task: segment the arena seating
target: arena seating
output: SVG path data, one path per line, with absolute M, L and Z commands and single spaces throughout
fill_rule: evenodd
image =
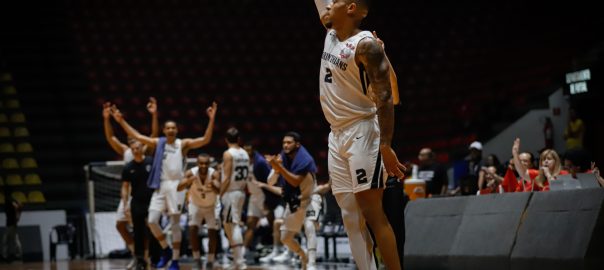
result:
M 21 79 L 17 85 L 29 93 L 19 99 L 23 115 L 0 113 L 0 122 L 26 120 L 34 125 L 0 128 L 0 136 L 30 137 L 41 178 L 56 183 L 83 183 L 83 165 L 89 162 L 117 158 L 102 137 L 101 104 L 107 100 L 117 104 L 136 128 L 148 135 L 150 118 L 145 109 L 147 98 L 152 95 L 159 99 L 160 120 L 174 119 L 179 121 L 181 136 L 188 137 L 201 135 L 207 122 L 204 110 L 214 99 L 220 104 L 214 143 L 204 150 L 217 157 L 224 147 L 220 136 L 228 126 L 235 125 L 243 131 L 245 141 L 256 145 L 262 153 L 279 152 L 282 133 L 296 129 L 303 135 L 304 143 L 318 161 L 320 179 L 326 180 L 326 140 L 329 127 L 323 117 L 318 99 L 317 71 L 324 35 L 311 0 L 294 9 L 282 1 L 141 1 L 78 1 L 68 0 L 47 8 L 53 12 L 35 12 L 36 20 L 18 22 L 25 31 L 6 32 L 15 41 L 6 43 L 12 65 Z M 579 35 L 571 41 L 560 37 L 572 30 L 590 34 L 591 27 L 562 27 L 571 20 L 558 20 L 559 10 L 538 18 L 531 12 L 540 8 L 527 3 L 476 3 L 470 6 L 453 3 L 432 4 L 424 1 L 393 1 L 374 6 L 363 27 L 376 31 L 386 44 L 386 51 L 397 72 L 402 104 L 397 109 L 396 131 L 393 143 L 402 160 L 413 160 L 421 146 L 433 147 L 440 162 L 450 163 L 450 152 L 462 150 L 473 140 L 487 138 L 495 132 L 493 126 L 502 126 L 541 101 L 556 85 L 554 78 L 568 70 L 572 57 L 595 40 L 587 35 Z M 55 202 L 70 197 L 84 198 L 83 185 L 66 185 L 45 194 Z M 542 21 L 551 22 L 542 29 L 530 29 L 525 26 Z M 65 145 L 78 145 L 78 150 L 66 149 Z M 116 126 L 116 133 L 123 139 L 123 133 Z M 540 44 L 557 44 L 545 48 Z M 20 32 L 31 33 L 23 38 Z
M 28 124 L 26 118 L 21 109 L 18 92 L 14 86 L 11 73 L 6 70 L 0 70 L 0 105 L 2 112 L 0 115 L 0 136 L 3 140 L 0 144 L 0 157 L 2 161 L 2 167 L 0 175 L 0 184 L 3 190 L 10 187 L 12 191 L 10 195 L 16 200 L 27 205 L 33 205 L 33 209 L 42 207 L 41 203 L 46 202 L 45 197 L 42 191 L 42 182 L 37 172 L 37 164 L 34 150 L 29 140 L 29 134 L 26 132 Z M 0 204 L 4 204 L 8 200 L 3 193 L 0 199 Z

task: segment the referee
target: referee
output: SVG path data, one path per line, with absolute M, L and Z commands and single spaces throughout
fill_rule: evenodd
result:
M 143 270 L 147 269 L 146 257 L 148 257 L 148 230 L 146 222 L 149 205 L 153 190 L 147 187 L 147 181 L 152 164 L 152 158 L 144 156 L 144 145 L 137 141 L 131 144 L 131 149 L 134 159 L 130 162 L 126 164 L 122 172 L 122 180 L 121 197 L 123 202 L 127 202 L 130 193 L 131 197 L 130 208 L 134 233 L 135 246 L 134 248 L 137 261 L 136 270 Z

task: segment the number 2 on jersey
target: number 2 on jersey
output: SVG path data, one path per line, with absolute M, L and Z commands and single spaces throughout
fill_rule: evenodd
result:
M 249 170 L 248 166 L 238 166 L 236 167 L 235 168 L 235 173 L 236 173 L 234 181 L 240 181 L 248 178 L 248 170 Z
M 357 169 L 356 172 L 357 180 L 358 184 L 364 184 L 368 182 L 367 175 L 365 169 Z
M 324 81 L 328 83 L 332 83 L 332 73 L 330 69 L 328 68 L 326 68 L 326 74 L 324 80 Z

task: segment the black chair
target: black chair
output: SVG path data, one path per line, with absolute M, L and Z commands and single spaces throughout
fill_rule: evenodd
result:
M 328 262 L 346 262 L 347 260 L 337 258 L 337 238 L 346 238 L 348 237 L 344 228 L 341 215 L 341 211 L 337 203 L 335 198 L 331 192 L 324 195 L 324 206 L 322 211 L 325 213 L 322 220 L 320 228 L 316 235 L 324 238 L 324 256 L 323 261 Z M 330 247 L 328 247 L 331 239 L 331 246 L 333 257 L 330 258 L 329 251 Z
M 49 234 L 50 252 L 50 261 L 56 261 L 56 251 L 57 245 L 63 244 L 67 244 L 68 248 L 69 258 L 72 259 L 74 258 L 75 252 L 77 245 L 76 246 L 75 236 L 76 230 L 74 226 L 70 224 L 60 225 L 54 226 L 51 230 Z

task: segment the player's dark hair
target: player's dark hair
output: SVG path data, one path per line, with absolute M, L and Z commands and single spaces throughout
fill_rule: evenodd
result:
M 164 129 L 165 127 L 168 123 L 174 123 L 174 125 L 178 126 L 176 122 L 177 121 L 171 120 L 166 120 L 163 125 Z
M 371 0 L 349 0 L 349 2 L 354 2 L 365 7 L 365 8 L 369 10 L 371 6 Z
M 301 141 L 301 135 L 298 133 L 294 131 L 289 131 L 291 132 L 287 132 L 284 136 L 285 137 L 291 137 L 293 138 L 295 142 L 300 143 Z
M 231 127 L 226 131 L 226 135 L 225 136 L 228 143 L 237 143 L 240 137 L 239 132 L 235 127 Z

